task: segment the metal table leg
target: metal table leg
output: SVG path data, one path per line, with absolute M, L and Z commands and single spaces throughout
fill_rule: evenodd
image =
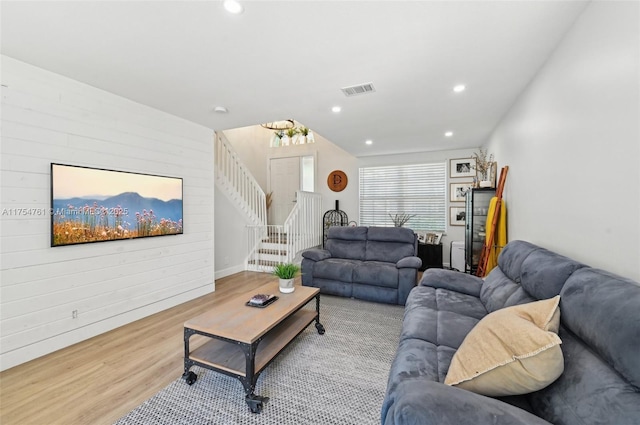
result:
M 317 315 L 315 321 L 316 321 L 315 326 L 319 334 L 322 335 L 326 332 L 324 327 L 320 322 L 320 293 L 318 293 L 315 298 L 316 298 L 316 309 Z

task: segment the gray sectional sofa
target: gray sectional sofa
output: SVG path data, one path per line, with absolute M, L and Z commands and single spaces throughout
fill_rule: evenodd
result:
M 395 227 L 341 227 L 335 226 L 328 229 L 325 249 L 312 249 L 302 252 L 302 285 L 320 288 L 323 293 L 385 303 L 404 305 L 408 294 L 416 286 L 418 271 L 423 261 L 417 256 L 417 236 L 411 229 Z
M 640 424 L 640 285 L 636 282 L 585 265 L 524 241 L 513 241 L 506 246 L 499 257 L 498 265 L 484 281 L 474 276 L 447 270 L 429 269 L 407 299 L 401 337 L 395 359 L 392 364 L 381 414 L 382 425 L 419 424 L 483 425 L 488 424 L 625 425 Z M 557 379 L 543 388 L 527 394 L 491 397 L 444 383 L 454 356 L 470 331 L 489 313 L 512 306 L 553 298 L 559 294 L 559 333 L 564 369 Z

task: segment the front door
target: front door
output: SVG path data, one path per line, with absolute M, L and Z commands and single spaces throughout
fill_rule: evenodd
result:
M 269 211 L 269 224 L 282 225 L 293 208 L 296 201 L 296 191 L 301 190 L 300 181 L 300 157 L 288 157 L 286 158 L 271 158 L 269 164 L 269 191 L 272 192 L 272 202 Z

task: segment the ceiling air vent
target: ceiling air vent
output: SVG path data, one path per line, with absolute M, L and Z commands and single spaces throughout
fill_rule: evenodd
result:
M 363 84 L 341 88 L 342 91 L 347 97 L 357 95 L 369 93 L 376 91 L 372 83 L 365 83 Z

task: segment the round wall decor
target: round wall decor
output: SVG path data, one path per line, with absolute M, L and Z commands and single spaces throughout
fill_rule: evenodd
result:
M 348 181 L 347 176 L 343 171 L 339 170 L 333 170 L 329 175 L 327 179 L 327 184 L 330 189 L 335 192 L 339 192 L 345 189 L 347 185 Z

